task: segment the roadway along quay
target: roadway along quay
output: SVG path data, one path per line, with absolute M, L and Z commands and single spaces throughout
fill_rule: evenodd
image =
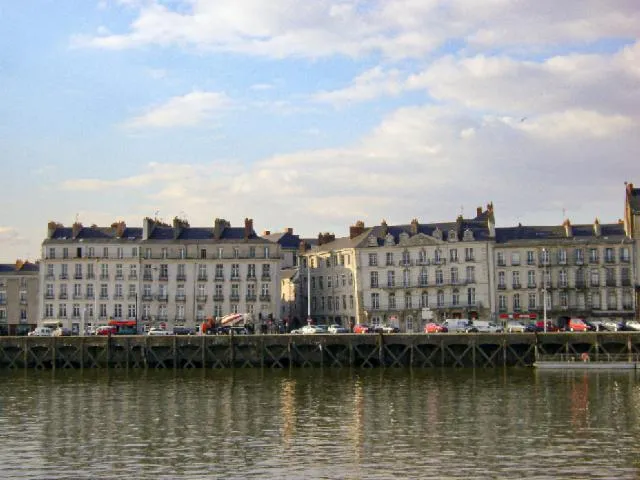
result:
M 132 336 L 123 335 L 76 337 L 0 337 L 0 368 L 70 369 L 93 368 L 270 368 L 316 367 L 339 368 L 348 367 L 371 368 L 413 367 L 420 368 L 446 367 L 469 368 L 532 367 L 537 360 L 562 361 L 574 359 L 598 362 L 610 359 L 638 358 L 640 354 L 640 332 L 616 332 L 576 333 L 562 332 L 558 333 L 515 333 L 405 334 L 220 335 Z

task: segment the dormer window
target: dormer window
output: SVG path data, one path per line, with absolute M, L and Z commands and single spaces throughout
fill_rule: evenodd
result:
M 463 240 L 466 241 L 473 241 L 474 239 L 474 235 L 472 230 L 468 228 L 464 230 L 463 236 Z
M 458 241 L 457 233 L 454 229 L 450 230 L 448 235 L 448 239 L 450 242 L 454 242 Z

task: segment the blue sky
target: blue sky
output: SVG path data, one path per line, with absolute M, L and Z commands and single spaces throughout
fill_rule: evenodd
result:
M 250 216 L 258 232 L 292 227 L 303 236 L 315 236 L 323 230 L 346 236 L 349 225 L 360 219 L 364 224 L 448 221 L 493 200 L 499 227 L 515 224 L 560 224 L 565 216 L 574 223 L 613 222 L 622 216 L 624 181 L 640 183 L 638 123 L 640 119 L 640 10 L 636 1 L 398 0 L 269 0 L 45 0 L 33 2 L 0 1 L 0 155 L 6 200 L 0 222 L 0 261 L 10 262 L 18 258 L 37 259 L 48 221 L 106 225 L 120 219 L 139 227 L 144 216 L 185 217 L 195 226 L 211 225 L 217 216 L 239 225 Z

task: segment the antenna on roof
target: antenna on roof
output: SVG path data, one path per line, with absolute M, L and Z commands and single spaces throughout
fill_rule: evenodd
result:
M 460 214 L 463 218 L 464 216 L 464 208 L 462 204 L 460 207 Z
M 562 211 L 562 215 L 563 219 L 562 217 L 563 222 L 563 224 L 566 219 L 566 210 L 563 206 Z
M 154 214 L 154 219 L 157 220 L 158 218 L 159 210 L 156 210 Z
M 75 223 L 78 223 L 79 221 L 79 213 L 76 213 L 75 219 Z

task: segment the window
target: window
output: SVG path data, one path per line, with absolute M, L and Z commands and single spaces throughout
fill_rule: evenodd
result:
M 426 267 L 422 267 L 419 274 L 419 285 L 422 286 L 427 286 L 428 284 L 428 272 Z
M 465 249 L 465 260 L 468 261 L 474 261 L 475 259 L 474 252 L 474 248 L 472 247 L 468 247 L 466 248 Z
M 68 248 L 66 247 L 64 247 L 62 253 L 62 258 L 65 259 L 69 258 Z
M 45 317 L 49 318 L 53 317 L 54 307 L 53 309 L 53 304 L 46 304 L 45 307 Z M 6 318 L 6 311 L 4 310 L 0 310 L 0 318 L 5 318 Z M 4 317 L 3 317 L 3 313 L 4 313 Z
M 543 248 L 540 255 L 541 261 L 542 264 L 547 265 L 549 264 L 549 252 L 548 250 Z
M 529 293 L 528 296 L 528 308 L 531 309 L 535 309 L 536 307 L 536 297 L 537 297 L 536 293 Z
M 206 249 L 202 248 L 204 249 L 200 249 L 200 259 L 206 259 L 207 257 L 207 253 Z
M 403 278 L 402 283 L 404 288 L 410 287 L 410 271 L 407 269 L 406 268 L 403 272 Z
M 619 250 L 620 257 L 620 261 L 626 263 L 630 261 L 629 250 L 627 247 L 621 247 Z
M 379 283 L 378 280 L 378 272 L 374 271 L 373 271 L 371 272 L 370 273 L 370 284 L 371 288 L 378 288 Z
M 75 268 L 74 278 L 77 279 L 82 279 L 82 264 L 75 264 L 74 268 Z
M 444 305 L 444 291 L 442 290 L 438 290 L 437 295 L 437 306 L 439 307 L 443 307 Z
M 234 247 L 233 250 L 233 258 L 240 258 L 240 251 L 238 247 Z
M 506 296 L 504 295 L 499 295 L 498 298 L 499 311 L 506 311 L 507 307 L 506 304 L 507 306 Z
M 377 254 L 375 253 L 369 253 L 368 258 L 369 256 L 369 266 L 377 266 L 378 262 L 377 261 Z
M 592 263 L 597 263 L 598 261 L 598 249 L 596 248 L 591 248 L 589 251 L 589 261 Z
M 427 262 L 427 254 L 425 250 L 421 250 L 418 255 L 418 260 L 420 265 L 425 265 Z
M 467 304 L 471 306 L 471 305 L 475 305 L 476 301 L 476 292 L 475 288 L 472 287 L 467 289 Z
M 207 279 L 207 265 L 205 264 L 198 264 L 198 281 L 206 281 Z
M 269 247 L 264 247 L 264 258 L 270 258 L 270 251 Z
M 386 255 L 386 265 L 389 266 L 393 265 L 393 253 L 391 252 L 387 252 Z
M 374 310 L 376 310 L 380 308 L 379 297 L 379 293 L 371 293 L 371 308 Z
M 388 271 L 387 274 L 387 287 L 394 287 L 395 285 L 395 272 L 393 271 Z
M 458 283 L 458 271 L 457 267 L 452 267 L 450 270 L 451 279 L 451 283 L 455 285 L 456 284 Z
M 596 269 L 592 269 L 591 272 L 591 286 L 599 286 L 600 282 L 599 281 L 599 271 Z
M 223 247 L 218 247 L 217 252 L 217 258 L 222 259 L 224 256 L 224 251 Z
M 123 279 L 123 265 L 121 264 L 116 264 L 116 271 L 115 273 L 116 279 Z
M 466 269 L 466 282 L 469 283 L 475 283 L 475 267 L 473 266 L 467 266 Z
M 66 318 L 67 314 L 67 312 L 66 303 L 65 305 L 64 303 L 59 305 L 59 309 L 58 316 L 61 318 Z
M 327 277 L 327 288 L 332 288 L 332 277 L 333 276 L 329 275 Z
M 561 307 L 568 307 L 568 294 L 566 291 L 562 291 L 560 292 L 559 293 L 559 303 Z
M 404 251 L 402 254 L 402 264 L 405 266 L 407 266 L 411 264 L 410 255 L 411 254 L 407 251 Z
M 536 274 L 535 270 L 529 270 L 527 273 L 527 284 L 529 288 L 535 288 L 536 286 Z
M 49 251 L 48 258 L 51 259 L 55 259 L 56 257 L 55 252 L 55 248 L 51 247 L 50 246 Z
M 512 252 L 511 257 L 511 265 L 516 266 L 520 265 L 520 253 L 518 252 Z
M 503 271 L 499 271 L 498 274 L 498 287 L 501 288 L 505 288 L 505 272 Z
M 458 260 L 457 249 L 451 249 L 449 252 L 451 262 L 457 262 Z
M 564 265 L 566 265 L 567 261 L 567 251 L 564 249 L 559 249 L 558 252 L 558 260 L 559 264 Z
M 224 268 L 223 264 L 216 264 L 215 269 L 215 278 L 219 279 L 223 279 L 224 277 Z M 255 277 L 255 265 L 251 264 L 250 267 L 253 267 L 253 272 Z
M 388 297 L 389 307 L 391 309 L 395 309 L 396 307 L 396 297 L 394 293 L 390 293 Z
M 515 293 L 513 297 L 513 310 L 515 311 L 519 311 L 521 307 L 520 306 L 520 294 Z
M 103 255 L 101 255 L 105 258 L 108 258 L 109 256 L 109 251 L 108 247 L 103 247 Z
M 527 250 L 527 265 L 534 265 L 535 263 L 535 256 L 534 251 L 529 250 L 528 252 Z
M 520 283 L 519 272 L 517 271 L 513 271 L 512 274 L 512 287 L 515 288 L 520 288 Z
M 262 264 L 262 272 L 261 274 L 263 279 L 265 279 L 265 280 L 270 278 L 270 265 L 268 264 Z
M 497 252 L 497 265 L 500 266 L 505 266 L 506 264 L 505 259 L 504 252 Z
M 567 287 L 568 285 L 568 275 L 566 270 L 564 269 L 563 269 L 559 271 L 559 275 L 558 279 L 560 288 L 561 287 Z
M 421 291 L 420 302 L 420 306 L 421 308 L 425 308 L 429 306 L 429 299 L 428 292 L 424 291 L 422 293 Z
M 458 289 L 454 289 L 452 293 L 452 305 L 455 306 L 459 305 L 459 291 Z
M 435 273 L 435 279 L 436 285 L 441 285 L 444 283 L 443 274 L 443 273 L 441 269 L 437 269 Z

